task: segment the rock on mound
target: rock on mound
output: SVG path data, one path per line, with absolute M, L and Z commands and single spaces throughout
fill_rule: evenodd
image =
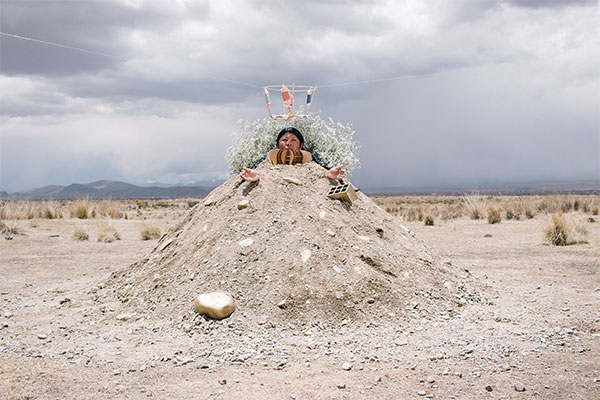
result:
M 138 313 L 152 313 L 162 318 L 178 320 L 189 318 L 195 296 L 204 292 L 221 291 L 232 294 L 238 307 L 232 318 L 247 322 L 268 320 L 291 325 L 317 321 L 397 320 L 412 315 L 440 317 L 451 314 L 456 307 L 477 297 L 467 274 L 449 263 L 443 264 L 395 218 L 381 209 L 365 195 L 359 192 L 357 201 L 351 204 L 328 198 L 327 193 L 332 183 L 324 176 L 325 170 L 316 164 L 274 166 L 265 161 L 258 166 L 260 183 L 240 183 L 239 177 L 234 177 L 213 191 L 204 201 L 193 208 L 187 218 L 164 235 L 148 257 L 111 276 L 107 285 L 127 307 L 135 308 Z M 290 177 L 302 184 L 288 182 Z

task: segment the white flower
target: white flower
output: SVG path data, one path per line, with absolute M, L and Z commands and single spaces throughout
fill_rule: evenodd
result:
M 268 151 L 276 147 L 276 140 L 278 132 L 285 126 L 293 126 L 300 130 L 305 140 L 304 149 L 310 152 L 323 163 L 331 167 L 342 164 L 350 176 L 353 169 L 360 168 L 360 162 L 358 157 L 359 149 L 359 144 L 353 140 L 354 130 L 351 125 L 333 121 L 331 118 L 324 120 L 318 115 L 312 115 L 306 118 L 297 119 L 283 125 L 278 121 L 267 118 L 250 122 L 239 121 L 241 133 L 234 135 L 233 144 L 228 148 L 225 158 L 233 173 L 238 173 L 245 167 L 249 167 L 264 157 Z

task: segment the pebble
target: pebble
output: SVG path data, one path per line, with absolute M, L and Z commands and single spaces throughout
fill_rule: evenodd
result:
M 242 247 L 247 247 L 253 244 L 253 239 L 249 238 L 245 239 L 244 239 L 238 242 L 238 245 Z
M 420 390 L 416 393 L 420 396 L 425 396 L 426 394 L 427 393 L 423 390 Z
M 245 200 L 240 201 L 237 206 L 238 209 L 243 209 L 248 207 L 249 205 L 249 201 L 247 199 L 243 199 Z
M 485 388 L 486 391 L 491 392 L 493 391 L 493 388 L 489 385 L 488 384 Z
M 117 314 L 116 319 L 122 321 L 126 321 L 130 319 L 134 315 L 131 313 L 122 313 L 118 315 Z
M 344 383 L 340 383 L 336 384 L 336 387 L 339 389 L 344 389 L 346 388 L 346 384 Z
M 351 363 L 347 362 L 346 362 L 342 364 L 342 369 L 346 371 L 350 371 L 353 367 Z
M 206 315 L 211 318 L 219 320 L 230 316 L 235 310 L 235 305 L 233 297 L 227 293 L 219 292 L 212 292 L 198 295 L 194 303 L 194 309 L 197 313 Z
M 520 392 L 524 392 L 526 390 L 523 384 L 519 382 L 516 382 L 514 385 L 514 387 L 515 391 Z
M 37 337 L 38 339 L 43 340 L 47 339 L 47 335 L 45 334 L 38 334 Z
M 312 254 L 310 250 L 306 249 L 301 252 L 301 258 L 303 263 L 305 263 L 310 258 Z
M 434 377 L 432 376 L 428 376 L 427 378 L 427 382 L 430 383 L 434 383 L 435 381 Z
M 292 177 L 283 177 L 284 181 L 297 185 L 302 185 L 302 182 Z

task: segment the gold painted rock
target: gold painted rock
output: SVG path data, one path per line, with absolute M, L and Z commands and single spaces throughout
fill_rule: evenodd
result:
M 211 318 L 220 320 L 221 319 L 229 317 L 235 310 L 235 305 L 233 297 L 226 293 L 220 292 L 213 292 L 201 294 L 195 298 L 194 309 L 197 313 L 205 315 Z

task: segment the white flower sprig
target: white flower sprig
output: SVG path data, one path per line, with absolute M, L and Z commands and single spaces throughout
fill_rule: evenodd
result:
M 333 121 L 333 119 L 324 120 L 318 115 L 312 115 L 306 118 L 298 119 L 284 125 L 278 121 L 268 118 L 256 120 L 252 122 L 245 122 L 239 121 L 240 127 L 240 132 L 234 135 L 233 144 L 227 150 L 225 157 L 233 173 L 238 173 L 245 167 L 249 167 L 265 156 L 267 152 L 275 147 L 278 132 L 285 126 L 292 126 L 300 130 L 305 140 L 304 149 L 310 152 L 330 168 L 342 164 L 349 175 L 355 169 L 360 167 L 360 162 L 358 157 L 359 144 L 352 139 L 355 132 L 351 125 Z

